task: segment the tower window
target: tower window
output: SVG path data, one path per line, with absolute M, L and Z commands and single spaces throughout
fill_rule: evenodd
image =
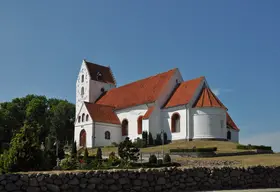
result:
M 81 82 L 84 82 L 84 75 L 82 75 Z
M 102 80 L 102 74 L 99 72 L 97 72 L 96 80 L 97 79 L 98 80 Z
M 85 114 L 83 112 L 82 117 L 82 122 L 84 122 L 84 120 Z
M 87 113 L 86 117 L 86 121 L 90 120 L 89 119 L 89 115 Z

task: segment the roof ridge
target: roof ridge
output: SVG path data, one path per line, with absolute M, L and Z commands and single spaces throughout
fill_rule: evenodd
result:
M 172 69 L 171 69 L 167 71 L 163 72 L 150 76 L 137 80 L 123 85 L 115 88 L 113 88 L 109 90 L 108 91 L 108 92 L 112 90 L 120 88 L 125 87 L 134 83 L 140 82 L 140 81 L 148 79 L 154 77 L 165 74 L 166 73 L 173 71 L 174 71 L 178 68 L 174 68 Z
M 95 65 L 106 68 L 110 68 L 109 69 L 111 68 L 103 65 L 102 65 L 91 62 L 90 62 L 86 60 L 85 61 L 84 59 L 85 63 Z
M 92 105 L 102 106 L 106 107 L 115 108 L 114 106 L 107 105 L 94 103 L 87 102 L 85 101 L 84 103 Z

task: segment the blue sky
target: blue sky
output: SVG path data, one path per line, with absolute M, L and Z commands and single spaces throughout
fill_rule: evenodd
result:
M 237 0 L 227 1 L 221 0 L 209 1 L 195 0 L 191 1 L 183 0 L 172 1 L 168 0 L 148 0 L 136 1 L 122 0 L 92 1 L 88 0 L 80 1 L 31 1 L 0 1 L 0 85 L 1 89 L 0 102 L 10 100 L 16 97 L 21 97 L 31 93 L 75 101 L 75 83 L 80 66 L 84 58 L 90 61 L 105 65 L 110 65 L 119 85 L 126 83 L 177 67 L 179 68 L 185 80 L 205 75 L 211 87 L 218 95 L 224 104 L 229 108 L 229 112 L 241 130 L 240 134 L 241 142 L 247 143 L 273 145 L 274 149 L 280 151 L 280 132 L 278 118 L 280 105 L 278 83 L 280 79 L 279 73 L 280 49 L 280 27 L 279 23 L 280 15 L 280 1 Z

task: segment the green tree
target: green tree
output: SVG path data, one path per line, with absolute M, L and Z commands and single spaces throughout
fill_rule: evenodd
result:
M 76 158 L 77 156 L 77 147 L 76 142 L 75 140 L 72 144 L 71 154 L 72 158 Z
M 149 140 L 149 144 L 150 146 L 154 145 L 154 140 L 152 135 L 150 131 L 148 137 L 149 137 L 148 140 Z
M 148 135 L 147 131 L 143 131 L 142 134 L 142 139 L 144 143 L 145 147 L 147 147 L 148 143 Z
M 100 147 L 98 147 L 96 156 L 97 160 L 100 160 L 98 161 L 102 160 L 102 151 Z
M 164 157 L 164 163 L 171 163 L 171 158 L 169 154 L 167 152 Z
M 161 134 L 157 134 L 156 137 L 155 141 L 155 145 L 162 145 L 162 141 Z
M 167 144 L 168 142 L 167 138 L 167 134 L 168 133 L 164 132 L 164 138 L 163 136 L 164 140 L 164 144 Z
M 85 147 L 83 159 L 85 163 L 88 163 L 88 157 L 89 155 L 87 147 L 86 149 Z
M 21 171 L 36 170 L 40 169 L 42 161 L 41 156 L 42 158 L 42 152 L 40 149 L 39 141 L 38 137 L 40 128 L 38 124 L 34 123 L 26 122 L 22 128 L 19 131 L 12 139 L 11 144 L 11 146 L 7 154 L 4 158 L 4 167 L 6 171 Z
M 119 144 L 118 149 L 118 153 L 120 157 L 125 163 L 127 166 L 130 162 L 134 162 L 138 160 L 140 155 L 140 150 L 136 147 L 134 146 L 132 142 L 129 138 L 130 137 L 126 137 L 126 139 L 122 142 Z

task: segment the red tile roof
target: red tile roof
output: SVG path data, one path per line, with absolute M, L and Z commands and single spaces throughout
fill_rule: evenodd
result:
M 201 107 L 217 107 L 227 109 L 222 103 L 209 88 L 204 85 L 204 87 L 201 92 L 198 99 L 194 104 L 193 106 L 194 108 Z
M 133 106 L 144 104 L 151 103 L 157 100 L 161 93 L 168 83 L 170 79 L 174 74 L 177 69 L 173 69 L 166 72 L 155 75 L 126 85 L 116 88 L 114 88 L 105 93 L 96 101 L 96 104 L 106 105 L 114 107 L 117 109 L 121 109 Z
M 90 76 L 92 80 L 101 81 L 107 83 L 117 84 L 114 78 L 113 74 L 110 68 L 111 67 L 107 67 L 85 61 L 87 68 L 89 72 Z M 97 76 L 98 72 L 101 73 L 102 77 L 99 79 L 97 79 Z
M 145 114 L 144 113 L 143 119 L 149 119 L 149 118 L 152 113 L 154 109 L 154 106 L 150 107 L 149 107 Z
M 114 108 L 110 106 L 101 105 L 85 102 L 85 105 L 93 121 L 98 122 L 108 123 L 113 124 L 120 124 L 120 121 L 116 114 L 114 112 Z
M 241 130 L 236 126 L 236 125 L 228 113 L 226 113 L 227 125 L 231 128 L 237 131 Z
M 193 97 L 195 93 L 195 92 L 203 79 L 204 79 L 204 77 L 201 77 L 187 81 L 181 83 L 173 93 L 168 101 L 164 107 L 165 108 L 178 106 L 188 104 Z

